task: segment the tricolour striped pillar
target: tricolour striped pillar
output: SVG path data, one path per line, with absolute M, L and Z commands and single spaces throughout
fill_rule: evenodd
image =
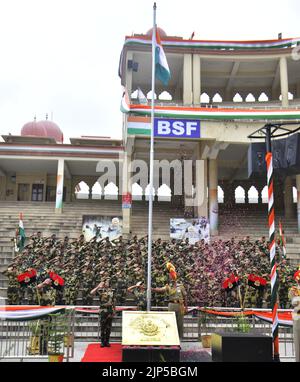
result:
M 268 210 L 269 232 L 269 249 L 270 253 L 271 273 L 271 296 L 272 318 L 272 326 L 273 348 L 273 357 L 274 361 L 279 361 L 279 349 L 278 326 L 278 301 L 277 297 L 278 291 L 278 283 L 276 262 L 275 253 L 275 223 L 274 204 L 273 181 L 273 170 L 272 153 L 268 151 L 266 155 L 267 170 L 268 192 Z

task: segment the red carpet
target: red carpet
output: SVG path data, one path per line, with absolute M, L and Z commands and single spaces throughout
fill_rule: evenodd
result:
M 89 344 L 82 359 L 81 358 L 81 362 L 122 362 L 122 345 L 119 343 L 113 343 L 112 342 L 111 347 L 107 347 L 101 348 L 99 343 L 92 343 L 94 344 Z

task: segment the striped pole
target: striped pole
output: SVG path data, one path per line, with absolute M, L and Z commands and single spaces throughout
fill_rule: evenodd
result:
M 273 182 L 273 167 L 272 154 L 270 144 L 270 139 L 269 139 L 266 156 L 267 170 L 268 192 L 268 211 L 269 233 L 269 246 L 271 269 L 271 296 L 272 318 L 272 327 L 273 349 L 273 361 L 279 361 L 279 349 L 278 326 L 278 298 L 277 300 L 278 284 L 277 271 L 275 255 L 275 222 L 274 205 Z

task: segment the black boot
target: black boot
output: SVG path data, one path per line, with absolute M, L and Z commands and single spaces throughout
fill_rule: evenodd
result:
M 103 342 L 101 342 L 100 347 L 102 348 L 106 346 L 107 345 Z

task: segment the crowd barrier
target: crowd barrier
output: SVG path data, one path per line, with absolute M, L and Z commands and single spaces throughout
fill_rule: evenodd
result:
M 270 309 L 255 309 L 255 316 L 252 309 L 245 309 L 245 315 L 240 315 L 241 309 L 227 308 L 208 308 L 190 307 L 184 318 L 184 330 L 183 341 L 201 341 L 201 337 L 218 331 L 235 332 L 246 332 L 267 335 L 271 336 L 272 328 L 272 323 L 258 317 L 262 316 L 272 313 Z M 44 329 L 48 327 L 49 319 L 52 315 L 35 318 L 34 316 L 30 319 L 22 317 L 21 312 L 17 318 L 0 320 L 0 361 L 10 358 L 27 359 L 43 359 L 47 358 L 46 350 L 49 339 L 49 333 Z M 64 315 L 66 323 L 66 328 L 64 332 L 64 338 L 63 351 L 67 362 L 74 357 L 74 348 L 77 342 L 100 342 L 100 326 L 98 310 L 99 306 L 70 306 L 65 309 Z M 293 328 L 289 325 L 279 325 L 280 359 L 295 360 L 295 352 L 293 338 Z M 117 307 L 112 325 L 111 340 L 120 342 L 122 337 L 122 310 L 136 310 L 133 306 L 127 307 Z M 166 310 L 166 307 L 153 307 L 153 310 Z M 279 310 L 279 313 L 289 314 L 290 310 Z M 20 311 L 26 307 L 19 306 Z

